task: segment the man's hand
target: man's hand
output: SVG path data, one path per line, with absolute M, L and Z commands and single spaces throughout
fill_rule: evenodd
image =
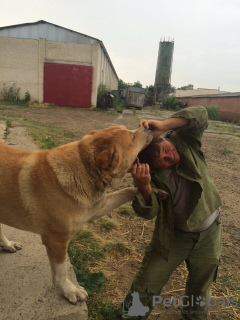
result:
M 141 164 L 138 159 L 137 162 L 137 163 L 133 165 L 131 172 L 133 178 L 139 190 L 143 196 L 147 204 L 150 205 L 151 201 L 151 195 L 152 189 L 150 184 L 151 178 L 149 165 L 147 164 Z
M 173 130 L 184 126 L 188 124 L 189 120 L 188 119 L 179 117 L 180 118 L 169 118 L 165 120 L 161 121 L 155 120 L 146 120 L 142 119 L 139 124 L 139 127 L 143 127 L 152 131 L 154 139 L 155 138 L 156 138 L 163 134 L 164 133 L 170 130 Z
M 164 126 L 164 122 L 163 121 L 153 120 L 148 120 L 142 119 L 139 124 L 139 127 L 143 127 L 152 131 L 154 139 L 160 136 L 162 134 L 166 132 L 166 130 Z

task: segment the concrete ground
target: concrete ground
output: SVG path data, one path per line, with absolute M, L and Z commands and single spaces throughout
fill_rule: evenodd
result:
M 0 320 L 27 320 L 31 319 L 38 320 L 87 320 L 87 307 L 85 303 L 77 303 L 77 305 L 73 305 L 68 302 L 57 288 L 52 285 L 50 266 L 48 260 L 45 248 L 41 242 L 40 236 L 35 234 L 19 230 L 3 225 L 3 230 L 7 238 L 22 243 L 23 249 L 15 253 L 4 252 L 0 246 Z M 10 129 L 10 133 L 5 142 L 17 148 L 27 150 L 34 150 L 38 149 L 23 127 L 15 127 Z M 0 122 L 0 140 L 4 142 L 4 138 L 5 122 Z M 77 283 L 75 275 L 69 262 L 69 275 L 72 281 Z

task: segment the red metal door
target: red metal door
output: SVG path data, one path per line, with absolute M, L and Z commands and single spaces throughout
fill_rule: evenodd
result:
M 93 69 L 91 66 L 85 66 L 65 64 L 45 63 L 44 66 L 44 102 L 62 106 L 84 107 L 87 108 L 91 106 L 92 83 Z

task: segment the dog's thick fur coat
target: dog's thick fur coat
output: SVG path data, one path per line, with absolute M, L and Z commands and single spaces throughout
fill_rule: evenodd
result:
M 46 247 L 51 267 L 53 282 L 60 288 L 64 295 L 70 302 L 75 303 L 79 300 L 83 301 L 88 297 L 84 288 L 75 285 L 67 278 L 66 261 L 68 243 L 75 233 L 89 220 L 93 220 L 109 213 L 115 208 L 128 201 L 132 200 L 137 192 L 137 188 L 128 188 L 108 194 L 107 189 L 118 186 L 125 175 L 130 169 L 138 153 L 152 141 L 151 131 L 141 128 L 131 131 L 121 126 L 114 126 L 98 131 L 93 131 L 88 135 L 84 136 L 82 140 L 64 145 L 51 150 L 29 151 L 19 150 L 0 142 L 0 223 L 24 230 L 40 234 L 43 243 Z M 3 233 L 0 226 L 0 242 L 5 250 L 11 252 L 21 249 L 21 245 L 6 238 Z

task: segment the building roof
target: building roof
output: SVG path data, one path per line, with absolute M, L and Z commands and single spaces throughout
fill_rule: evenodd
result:
M 230 93 L 215 94 L 211 94 L 195 95 L 189 96 L 189 95 L 187 96 L 175 97 L 180 99 L 183 98 L 209 98 L 213 97 L 214 98 L 219 97 L 219 98 L 236 97 L 240 97 L 240 92 L 234 92 L 232 93 L 228 92 Z
M 102 41 L 96 38 L 63 27 L 43 20 L 39 20 L 39 21 L 31 23 L 26 23 L 1 27 L 0 28 L 0 37 L 11 37 L 33 39 L 46 38 L 46 40 L 51 41 L 68 42 L 86 44 L 92 44 L 94 41 L 99 43 L 107 58 L 117 78 L 118 77 L 109 55 Z
M 173 94 L 177 97 L 184 97 L 189 96 L 202 95 L 217 94 L 221 94 L 230 93 L 227 91 L 221 91 L 218 89 L 210 89 L 202 88 L 199 88 L 195 89 L 190 89 L 186 90 L 176 89 L 176 92 Z

